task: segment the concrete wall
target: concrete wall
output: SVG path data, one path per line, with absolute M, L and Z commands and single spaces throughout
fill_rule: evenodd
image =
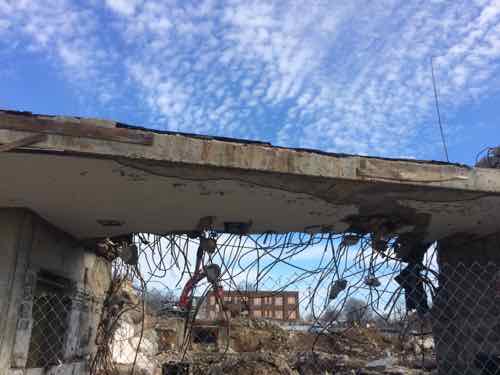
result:
M 440 372 L 444 374 L 483 374 L 475 365 L 474 362 L 478 353 L 489 355 L 500 355 L 500 233 L 485 238 L 475 239 L 468 236 L 457 237 L 441 242 L 438 249 L 438 259 L 440 272 L 439 289 L 432 308 L 433 324 L 433 329 Z
M 0 369 L 11 369 L 10 374 L 39 374 L 39 369 L 25 369 L 31 335 L 33 294 L 36 288 L 37 276 L 40 270 L 71 280 L 74 290 L 71 297 L 73 301 L 69 317 L 69 325 L 64 344 L 64 365 L 57 370 L 57 374 L 82 374 L 85 368 L 84 363 L 94 348 L 94 340 L 103 298 L 110 282 L 110 266 L 108 262 L 92 253 L 87 252 L 73 239 L 30 212 L 22 209 L 0 209 L 0 286 Z
M 6 369 L 10 367 L 10 358 L 15 336 L 17 321 L 17 312 L 19 308 L 22 294 L 22 287 L 27 265 L 27 256 L 31 245 L 32 227 L 32 218 L 24 212 L 15 210 L 0 210 L 0 226 L 2 230 L 0 237 L 0 347 L 0 369 Z

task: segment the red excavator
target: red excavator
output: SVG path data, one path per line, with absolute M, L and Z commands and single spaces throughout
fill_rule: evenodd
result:
M 218 300 L 222 302 L 223 290 L 220 284 L 220 278 L 221 272 L 220 268 L 217 264 L 211 263 L 204 265 L 203 260 L 205 253 L 212 255 L 216 249 L 216 239 L 212 236 L 206 236 L 202 234 L 197 252 L 196 261 L 194 272 L 183 288 L 178 304 L 171 307 L 168 307 L 162 310 L 163 313 L 172 313 L 178 315 L 187 315 L 192 309 L 193 291 L 199 282 L 206 278 L 212 287 Z

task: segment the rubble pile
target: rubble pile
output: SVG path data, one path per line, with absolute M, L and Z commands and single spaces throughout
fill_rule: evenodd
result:
M 125 318 L 120 323 L 119 327 L 116 329 L 113 344 L 111 348 L 111 355 L 117 369 L 124 373 L 130 373 L 130 369 L 134 364 L 138 374 L 142 374 L 146 375 L 153 374 L 159 363 L 154 359 L 159 351 L 158 343 L 159 337 L 155 329 L 147 327 L 143 328 L 141 323 L 137 323 L 132 320 L 129 315 L 125 314 Z
M 351 374 L 350 368 L 349 357 L 346 356 L 329 354 L 321 352 L 315 352 L 309 351 L 307 352 L 303 352 L 291 353 L 289 357 L 289 363 L 291 363 L 291 367 L 296 373 L 301 375 L 328 374 Z
M 183 320 L 178 318 L 149 318 L 143 332 L 136 363 L 136 373 L 147 375 L 162 375 L 162 365 L 167 364 L 186 363 L 190 371 L 185 375 L 213 375 L 226 374 L 249 375 L 301 375 L 366 374 L 429 374 L 434 365 L 427 363 L 424 368 L 408 354 L 408 348 L 402 352 L 397 340 L 386 337 L 373 328 L 350 328 L 342 331 L 319 334 L 304 332 L 288 331 L 269 321 L 260 319 L 237 318 L 230 321 L 229 328 L 225 322 L 210 322 L 211 326 L 220 326 L 217 343 L 191 343 L 183 348 L 178 344 L 184 337 Z M 141 331 L 138 324 L 132 319 L 128 318 L 117 332 L 113 353 L 114 359 L 119 368 L 129 368 L 134 359 Z M 184 372 L 173 372 L 177 375 L 184 375 Z M 416 346 L 410 343 L 407 347 Z
M 193 362 L 192 375 L 222 375 L 226 374 L 233 375 L 298 375 L 298 372 L 292 370 L 287 362 L 287 358 L 278 353 L 272 352 L 243 352 L 239 353 L 232 353 L 224 355 L 222 353 L 216 356 L 212 356 L 210 359 L 198 357 L 196 361 Z
M 378 333 L 376 329 L 362 328 L 357 328 L 353 327 L 343 331 L 317 335 L 307 332 L 296 332 L 291 335 L 290 341 L 290 345 L 297 350 L 309 351 L 313 350 L 333 354 L 340 354 L 352 356 L 364 360 L 371 360 L 382 357 L 387 351 L 394 352 L 397 344 L 394 340 L 391 340 Z
M 232 352 L 255 352 L 259 351 L 282 352 L 288 350 L 289 337 L 289 333 L 277 325 L 271 322 L 266 320 L 238 318 L 231 321 L 229 333 L 229 347 Z

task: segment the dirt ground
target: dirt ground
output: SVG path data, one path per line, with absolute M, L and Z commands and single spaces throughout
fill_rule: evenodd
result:
M 239 318 L 232 321 L 229 327 L 221 328 L 217 343 L 201 343 L 191 344 L 183 353 L 173 350 L 158 353 L 155 359 L 158 364 L 169 363 L 174 364 L 185 362 L 190 368 L 189 374 L 196 375 L 206 374 L 211 375 L 227 374 L 242 375 L 317 375 L 350 374 L 415 374 L 430 373 L 429 371 L 421 369 L 410 352 L 405 353 L 398 341 L 386 337 L 375 329 L 361 328 L 351 328 L 339 332 L 318 335 L 306 332 L 287 331 L 268 321 Z M 174 367 L 163 375 L 182 375 Z M 159 332 L 170 332 L 167 329 Z M 159 340 L 163 340 L 160 333 Z

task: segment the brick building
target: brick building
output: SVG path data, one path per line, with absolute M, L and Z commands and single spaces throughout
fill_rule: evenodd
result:
M 288 321 L 295 321 L 300 319 L 299 308 L 299 295 L 297 291 L 284 291 L 280 292 L 264 291 L 224 291 L 223 303 L 224 309 L 233 317 L 241 315 L 245 315 L 255 318 L 263 318 Z M 223 318 L 223 311 L 219 302 L 217 303 L 216 297 L 213 293 L 209 293 L 204 304 L 205 314 L 208 319 L 214 319 Z

